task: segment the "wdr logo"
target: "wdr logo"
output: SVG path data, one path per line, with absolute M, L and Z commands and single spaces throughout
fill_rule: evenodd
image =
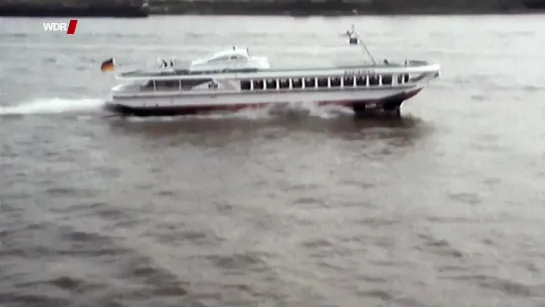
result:
M 66 32 L 66 34 L 71 35 L 75 34 L 77 26 L 78 20 L 70 20 L 69 23 L 48 22 L 44 22 L 43 25 L 44 31 L 59 31 Z

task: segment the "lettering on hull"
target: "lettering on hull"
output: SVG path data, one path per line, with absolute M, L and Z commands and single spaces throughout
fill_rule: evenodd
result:
M 363 70 L 348 70 L 344 72 L 344 75 L 364 75 L 375 74 L 375 70 L 371 69 L 367 69 Z

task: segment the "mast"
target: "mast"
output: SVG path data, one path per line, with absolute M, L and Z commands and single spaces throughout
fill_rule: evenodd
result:
M 372 61 L 375 66 L 376 62 L 374 58 L 367 47 L 364 41 L 360 38 L 358 33 L 356 32 L 355 27 L 356 26 L 352 25 L 351 30 L 347 31 L 347 35 L 349 36 L 349 43 L 352 44 L 361 44 L 362 45 L 364 50 Z

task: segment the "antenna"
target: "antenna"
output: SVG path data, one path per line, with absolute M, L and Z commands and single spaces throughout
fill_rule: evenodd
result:
M 355 39 L 357 40 L 356 44 L 362 43 L 364 49 L 367 54 L 371 59 L 374 65 L 376 65 L 376 62 L 374 58 L 368 49 L 365 43 L 359 36 L 360 35 L 356 32 L 355 27 L 353 24 L 351 27 L 351 30 L 347 31 L 348 37 L 349 35 L 349 41 L 352 45 L 352 41 Z

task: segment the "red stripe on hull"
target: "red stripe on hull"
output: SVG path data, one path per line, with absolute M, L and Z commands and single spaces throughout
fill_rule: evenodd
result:
M 263 103 L 212 105 L 185 105 L 162 107 L 134 107 L 121 104 L 110 103 L 105 106 L 109 111 L 126 115 L 137 116 L 175 116 L 192 115 L 216 113 L 229 112 L 235 112 L 247 109 L 262 109 L 270 106 L 281 107 L 286 107 L 292 103 L 286 102 L 284 103 Z M 414 91 L 393 96 L 385 99 L 373 100 L 354 100 L 332 101 L 320 101 L 316 104 L 320 106 L 335 105 L 348 107 L 352 108 L 356 111 L 364 108 L 370 104 L 375 104 L 378 106 L 385 106 L 390 103 L 394 108 L 399 106 L 404 101 L 414 96 L 422 90 L 420 89 Z

